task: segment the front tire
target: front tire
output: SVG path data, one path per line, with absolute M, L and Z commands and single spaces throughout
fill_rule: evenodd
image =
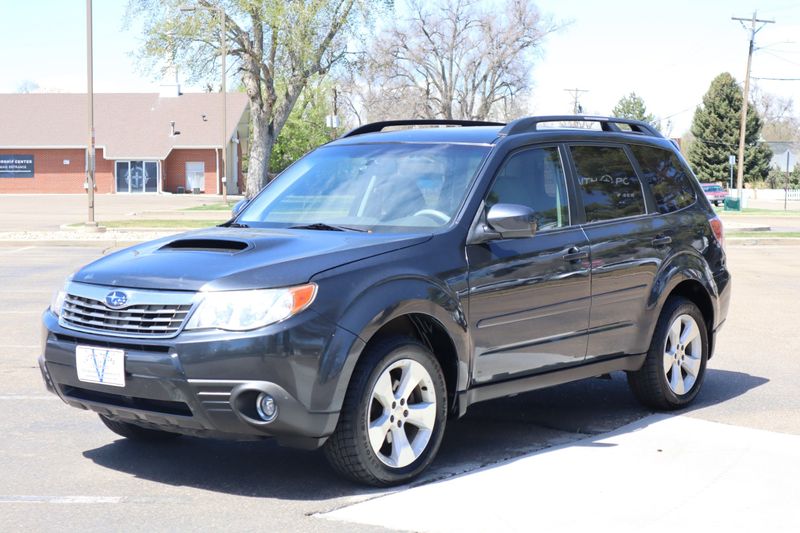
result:
M 170 440 L 181 436 L 180 434 L 141 427 L 134 424 L 110 419 L 101 414 L 99 416 L 104 425 L 116 434 L 131 440 L 140 441 L 159 441 Z
M 672 410 L 681 408 L 692 402 L 697 395 L 704 380 L 708 354 L 708 335 L 704 319 L 701 312 L 695 304 L 683 298 L 675 297 L 668 300 L 658 320 L 646 359 L 640 370 L 628 373 L 628 383 L 637 399 L 646 406 L 659 410 Z
M 447 415 L 447 390 L 441 366 L 428 348 L 412 338 L 396 337 L 382 341 L 369 348 L 357 365 L 349 385 L 336 429 L 324 446 L 324 452 L 332 467 L 340 474 L 354 481 L 374 486 L 390 486 L 408 482 L 427 468 L 437 453 L 444 431 Z

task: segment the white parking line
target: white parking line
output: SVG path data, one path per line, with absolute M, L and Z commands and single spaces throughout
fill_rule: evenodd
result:
M 7 400 L 52 400 L 59 399 L 54 395 L 21 395 L 12 394 L 8 395 L 0 395 L 0 401 Z
M 39 344 L 21 345 L 13 345 L 3 344 L 5 345 L 0 345 L 0 348 L 5 349 L 26 349 L 39 348 L 40 346 Z
M 0 503 L 43 503 L 66 504 L 117 504 L 123 502 L 123 498 L 116 496 L 106 497 L 108 496 L 46 496 L 24 495 L 0 495 Z
M 32 246 L 28 246 L 26 247 L 19 248 L 8 250 L 4 250 L 0 249 L 0 253 L 4 253 L 5 255 L 9 255 L 29 250 L 36 248 L 37 247 Z

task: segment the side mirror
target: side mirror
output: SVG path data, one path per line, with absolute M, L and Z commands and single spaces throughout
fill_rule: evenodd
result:
M 506 204 L 500 203 L 492 206 L 489 210 L 486 218 L 488 226 L 499 234 L 501 238 L 522 238 L 531 237 L 535 234 L 537 227 L 534 210 L 527 206 L 515 204 Z
M 249 200 L 247 199 L 242 199 L 235 204 L 232 209 L 232 217 L 234 218 L 239 215 L 239 214 L 249 202 Z

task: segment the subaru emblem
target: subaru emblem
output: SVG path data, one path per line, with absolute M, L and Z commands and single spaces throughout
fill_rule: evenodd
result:
M 106 295 L 105 300 L 107 307 L 114 309 L 119 309 L 125 306 L 128 300 L 126 293 L 122 291 L 117 290 L 111 292 Z

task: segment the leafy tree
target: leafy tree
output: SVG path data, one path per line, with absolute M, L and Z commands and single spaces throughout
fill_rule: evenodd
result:
M 694 139 L 689 149 L 688 157 L 700 181 L 718 181 L 727 179 L 729 172 L 729 156 L 737 153 L 738 147 L 740 118 L 743 100 L 742 91 L 731 74 L 723 72 L 713 80 L 708 91 L 703 98 L 703 103 L 695 112 L 691 128 Z M 762 122 L 754 106 L 749 106 L 746 121 L 744 181 L 757 181 L 766 179 L 769 173 L 769 166 L 772 153 L 766 143 L 759 142 L 762 126 Z
M 332 112 L 331 97 L 333 89 L 332 84 L 317 80 L 312 82 L 305 88 L 276 141 L 271 155 L 269 167 L 271 172 L 279 173 L 306 153 L 336 137 L 336 132 L 326 126 L 326 119 Z
M 789 174 L 787 184 L 787 177 L 785 169 L 783 170 L 776 167 L 772 167 L 767 178 L 767 184 L 770 188 L 779 189 L 786 187 L 788 184 L 788 188 L 793 189 L 800 188 L 800 163 L 797 163 Z
M 32 93 L 36 92 L 40 87 L 37 83 L 31 80 L 23 80 L 17 87 L 16 92 L 25 94 Z
M 630 94 L 621 98 L 611 112 L 613 117 L 624 118 L 643 121 L 660 130 L 660 123 L 653 114 L 647 112 L 646 106 L 643 99 L 634 92 L 631 92 Z
M 255 194 L 266 182 L 269 161 L 274 145 L 302 92 L 313 77 L 327 74 L 345 55 L 347 48 L 347 35 L 355 29 L 359 14 L 368 15 L 370 6 L 385 4 L 387 0 L 330 0 L 326 1 L 248 0 L 196 0 L 197 9 L 188 13 L 180 11 L 188 0 L 129 0 L 129 15 L 143 17 L 145 41 L 141 53 L 142 60 L 150 60 L 151 67 L 161 60 L 173 61 L 187 68 L 192 80 L 213 79 L 219 76 L 217 56 L 220 52 L 220 28 L 217 9 L 223 9 L 226 15 L 226 40 L 233 65 L 249 98 L 251 121 L 251 134 L 246 186 L 248 196 Z

